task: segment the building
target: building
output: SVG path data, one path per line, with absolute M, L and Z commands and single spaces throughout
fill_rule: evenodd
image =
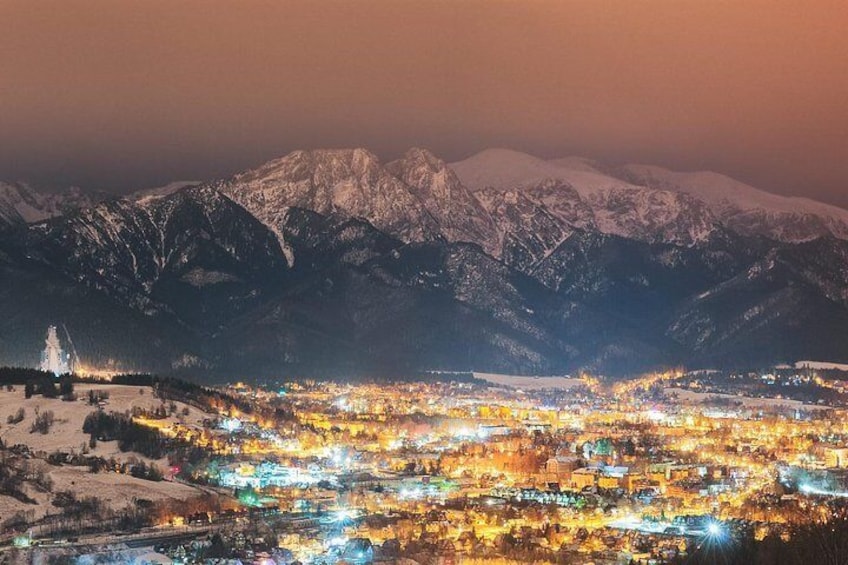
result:
M 576 469 L 571 475 L 571 481 L 572 487 L 578 490 L 581 490 L 585 488 L 595 487 L 596 485 L 599 472 L 598 468 L 592 467 Z
M 842 447 L 838 448 L 834 447 L 828 447 L 824 449 L 826 467 L 831 468 L 844 468 L 848 467 L 848 448 Z
M 545 467 L 545 472 L 550 475 L 559 479 L 567 478 L 571 472 L 578 468 L 582 462 L 580 458 L 568 456 L 557 456 L 547 460 Z

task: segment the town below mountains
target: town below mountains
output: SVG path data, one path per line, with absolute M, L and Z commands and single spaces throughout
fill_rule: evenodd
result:
M 423 149 L 411 149 L 400 159 L 385 163 L 365 149 L 297 151 L 225 180 L 177 183 L 120 197 L 83 191 L 45 192 L 21 183 L 0 183 L 0 365 L 36 366 L 47 326 L 64 324 L 84 365 L 121 371 L 192 372 L 231 377 L 398 375 L 437 371 L 482 371 L 534 375 L 593 373 L 628 375 L 662 367 L 717 368 L 761 366 L 801 360 L 848 362 L 848 211 L 807 199 L 776 196 L 713 172 L 675 172 L 647 165 L 611 166 L 581 158 L 547 160 L 495 148 L 451 164 Z

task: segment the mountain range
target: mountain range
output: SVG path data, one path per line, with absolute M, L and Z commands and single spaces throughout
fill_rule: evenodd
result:
M 739 367 L 809 358 L 848 362 L 848 211 L 807 199 L 776 196 L 712 172 L 683 173 L 645 165 L 609 165 L 581 158 L 546 160 L 509 150 L 492 149 L 451 164 L 423 149 L 410 149 L 399 159 L 385 163 L 365 149 L 298 151 L 222 180 L 177 183 L 119 198 L 74 189 L 44 194 L 21 182 L 0 185 L 0 364 L 34 365 L 47 324 L 65 324 L 83 363 L 126 370 L 197 371 L 231 377 L 410 373 L 431 370 L 480 370 L 528 374 L 564 374 L 582 370 L 627 375 L 663 366 Z

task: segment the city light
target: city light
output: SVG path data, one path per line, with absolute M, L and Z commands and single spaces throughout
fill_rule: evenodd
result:
M 510 531 L 548 540 L 549 548 L 567 547 L 598 559 L 605 546 L 625 553 L 648 546 L 655 553 L 685 559 L 694 549 L 707 553 L 732 549 L 739 532 L 756 531 L 759 540 L 779 530 L 801 505 L 820 516 L 827 506 L 816 498 L 848 498 L 848 473 L 837 466 L 848 459 L 848 419 L 798 418 L 779 407 L 752 411 L 681 402 L 657 388 L 667 381 L 651 377 L 649 387 L 628 388 L 628 398 L 620 397 L 614 384 L 564 396 L 539 390 L 519 394 L 509 390 L 427 383 L 388 386 L 319 384 L 293 386 L 285 397 L 241 384 L 224 390 L 256 406 L 249 412 L 226 405 L 213 407 L 205 420 L 162 417 L 160 412 L 136 411 L 131 420 L 173 441 L 184 441 L 206 456 L 174 463 L 170 476 L 188 482 L 195 478 L 238 506 L 237 517 L 168 512 L 164 525 L 191 528 L 210 523 L 267 525 L 284 524 L 277 541 L 303 563 L 366 563 L 382 542 L 397 539 L 401 549 L 425 534 L 458 551 L 467 551 L 470 531 L 476 544 L 492 553 Z M 136 407 L 148 398 L 134 389 L 129 397 Z M 686 377 L 674 374 L 675 387 L 687 386 Z M 350 410 L 338 410 L 339 397 Z M 773 492 L 789 493 L 776 499 Z
M 715 538 L 723 537 L 724 533 L 725 533 L 723 528 L 718 522 L 713 522 L 708 525 L 707 534 L 712 537 Z
M 355 510 L 347 509 L 341 509 L 336 511 L 334 515 L 334 522 L 345 523 L 352 521 L 359 515 Z

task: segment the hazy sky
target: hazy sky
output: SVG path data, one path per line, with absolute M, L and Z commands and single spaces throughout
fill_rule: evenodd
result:
M 642 161 L 678 168 L 719 170 L 775 192 L 806 195 L 848 206 L 848 1 L 713 0 L 449 1 L 406 0 L 288 1 L 215 0 L 0 0 L 0 177 L 121 190 L 159 184 L 168 180 L 220 177 L 298 148 L 365 146 L 389 160 L 411 146 L 424 146 L 453 161 L 490 146 L 508 147 L 548 157 L 576 154 L 616 161 Z

